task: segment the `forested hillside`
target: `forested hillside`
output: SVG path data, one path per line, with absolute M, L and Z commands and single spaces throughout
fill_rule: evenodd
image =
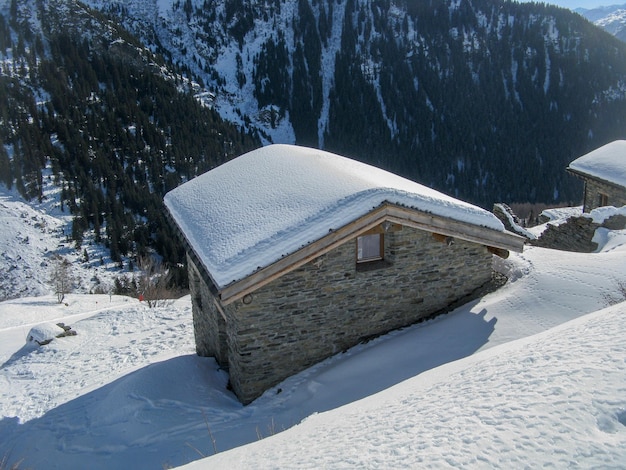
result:
M 359 37 L 367 31 L 369 23 L 363 14 L 363 5 L 356 4 L 345 23 L 343 35 L 351 43 L 342 49 L 337 75 L 338 79 L 333 100 L 337 104 L 331 113 L 325 142 L 329 148 L 349 152 L 343 137 L 346 133 L 356 134 L 352 145 L 361 142 L 359 153 L 369 152 L 369 159 L 384 153 L 398 171 L 479 203 L 490 205 L 493 200 L 543 202 L 576 200 L 580 195 L 578 187 L 565 180 L 564 168 L 572 157 L 601 142 L 626 135 L 626 110 L 624 98 L 626 71 L 626 48 L 566 12 L 533 5 L 503 3 L 499 9 L 494 1 L 460 1 L 455 9 L 442 2 L 438 8 L 427 6 L 428 2 L 416 2 L 407 16 L 395 18 L 390 14 L 380 16 L 377 30 L 382 32 L 382 38 L 373 37 L 369 42 L 373 63 L 368 76 L 362 73 L 363 51 Z M 370 102 L 375 103 L 376 93 L 381 97 L 379 109 L 356 96 L 345 77 L 361 76 Z M 618 91 L 620 97 L 606 96 L 605 92 Z M 395 41 L 386 40 L 399 31 Z M 348 118 L 356 114 L 357 125 Z M 609 47 L 598 47 L 606 39 Z M 360 103 L 355 114 L 354 103 Z
M 373 163 L 489 208 L 494 201 L 579 202 L 581 186 L 563 171 L 569 161 L 610 140 L 626 137 L 626 45 L 569 10 L 539 4 L 494 0 L 274 0 L 140 0 L 131 4 L 116 1 L 88 0 L 137 33 L 146 44 L 200 77 L 215 94 L 214 107 L 225 117 L 262 130 L 267 141 L 290 142 L 321 147 Z
M 177 185 L 258 145 L 258 141 L 231 124 L 224 123 L 216 112 L 201 104 L 194 94 L 198 87 L 167 67 L 129 35 L 101 16 L 73 2 L 39 2 L 35 10 L 27 9 L 28 4 L 13 1 L 8 15 L 0 15 L 0 55 L 3 59 L 0 80 L 0 180 L 10 188 L 14 186 L 28 199 L 43 197 L 43 177 L 53 178 L 62 189 L 61 205 L 74 215 L 71 237 L 79 248 L 86 230 L 94 230 L 96 242 L 102 242 L 109 248 L 111 259 L 118 261 L 154 249 L 170 263 L 182 261 L 182 252 L 166 220 L 162 196 Z M 37 31 L 38 20 L 44 28 Z
M 87 0 L 91 8 L 74 0 L 0 0 L 0 180 L 30 198 L 41 198 L 43 178 L 53 178 L 62 189 L 62 206 L 74 215 L 72 237 L 79 247 L 87 230 L 108 246 L 114 261 L 154 248 L 170 262 L 181 261 L 181 252 L 164 218 L 162 195 L 180 183 L 254 147 L 271 142 L 288 142 L 322 148 L 371 163 L 490 209 L 492 202 L 580 202 L 581 185 L 563 170 L 571 160 L 613 139 L 626 138 L 626 45 L 571 11 L 539 4 L 494 0 L 183 0 Z

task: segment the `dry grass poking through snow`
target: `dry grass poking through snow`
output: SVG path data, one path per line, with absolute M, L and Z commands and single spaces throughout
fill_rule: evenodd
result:
M 626 301 L 626 282 L 620 281 L 616 281 L 616 287 L 615 292 L 607 293 L 603 294 L 603 297 L 607 305 L 607 306 L 611 306 Z

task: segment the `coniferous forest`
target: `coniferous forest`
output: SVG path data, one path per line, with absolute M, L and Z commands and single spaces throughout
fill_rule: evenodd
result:
M 122 258 L 140 256 L 148 250 L 156 250 L 166 262 L 174 265 L 183 259 L 181 246 L 166 219 L 162 198 L 166 192 L 185 181 L 259 145 L 258 139 L 223 121 L 216 112 L 200 104 L 179 75 L 164 76 L 157 58 L 149 56 L 148 61 L 126 42 L 105 44 L 66 34 L 53 34 L 45 41 L 18 27 L 12 30 L 20 32 L 16 43 L 8 33 L 10 20 L 0 16 L 0 49 L 17 51 L 21 58 L 0 75 L 0 172 L 0 180 L 9 188 L 15 187 L 27 199 L 42 198 L 43 174 L 48 174 L 62 189 L 61 206 L 73 215 L 71 238 L 79 249 L 86 230 L 94 230 L 95 240 L 108 246 L 112 260 L 121 262 Z
M 569 161 L 609 141 L 626 138 L 626 45 L 569 10 L 535 3 L 519 3 L 506 0 L 435 0 L 417 1 L 363 0 L 193 0 L 162 2 L 171 9 L 153 16 L 149 1 L 128 2 L 88 0 L 92 7 L 74 0 L 5 0 L 0 16 L 0 181 L 30 199 L 43 197 L 44 178 L 51 178 L 62 189 L 62 207 L 73 215 L 72 239 L 79 248 L 87 231 L 107 246 L 114 261 L 156 250 L 170 264 L 182 262 L 182 251 L 165 218 L 162 195 L 181 183 L 259 145 L 289 137 L 297 144 L 319 147 L 379 166 L 489 209 L 494 202 L 580 203 L 581 184 L 564 171 Z
M 626 45 L 572 11 L 540 3 L 522 3 L 506 0 L 428 0 L 424 1 L 356 0 L 220 1 L 190 0 L 175 2 L 159 22 L 120 2 L 107 2 L 104 10 L 173 62 L 202 77 L 206 86 L 219 96 L 245 96 L 244 104 L 234 99 L 230 109 L 257 128 L 268 141 L 283 139 L 281 123 L 288 121 L 296 144 L 319 147 L 374 164 L 489 209 L 494 202 L 579 203 L 581 184 L 564 171 L 571 160 L 606 143 L 626 136 Z M 236 72 L 222 66 L 229 61 L 236 64 Z M 226 100 L 221 100 L 222 109 L 229 107 Z
M 489 208 L 496 201 L 563 202 L 578 203 L 581 186 L 563 171 L 571 160 L 608 141 L 626 137 L 626 104 L 623 88 L 620 99 L 613 101 L 593 90 L 611 89 L 611 83 L 623 84 L 626 73 L 626 49 L 623 44 L 568 12 L 543 5 L 502 3 L 475 0 L 460 2 L 458 9 L 449 9 L 447 2 L 413 2 L 406 4 L 423 35 L 433 35 L 428 45 L 416 46 L 408 40 L 385 40 L 392 37 L 406 38 L 407 24 L 394 21 L 387 8 L 382 7 L 370 26 L 364 3 L 356 2 L 342 34 L 350 44 L 342 49 L 337 85 L 332 99 L 336 102 L 325 141 L 328 149 L 392 162 L 395 171 Z M 376 67 L 363 73 L 359 36 L 368 34 L 368 28 L 384 34 L 369 41 L 373 56 L 381 57 Z M 550 38 L 552 28 L 559 31 L 575 29 L 581 32 L 573 37 Z M 580 59 L 578 48 L 593 50 L 587 61 Z M 368 85 L 368 73 L 374 74 L 380 90 Z M 596 40 L 610 43 L 608 50 L 596 48 Z M 593 70 L 607 69 L 606 75 L 596 76 Z M 385 106 L 375 106 L 377 92 Z M 361 87 L 352 87 L 355 78 L 362 81 Z M 489 20 L 481 17 L 476 11 L 492 15 Z M 496 18 L 515 18 L 505 24 Z M 355 90 L 360 88 L 367 91 L 357 96 Z M 347 133 L 353 138 L 348 142 L 343 138 Z M 490 30 L 489 23 L 500 25 Z

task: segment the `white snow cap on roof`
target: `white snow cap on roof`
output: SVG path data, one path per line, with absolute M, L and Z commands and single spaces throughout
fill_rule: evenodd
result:
M 613 183 L 622 186 L 626 187 L 626 140 L 618 140 L 607 144 L 582 156 L 570 163 L 569 168 L 575 171 Z
M 384 202 L 393 203 L 499 231 L 505 231 L 502 223 L 488 211 L 445 195 L 422 185 L 375 167 L 320 150 L 282 144 L 268 146 L 252 151 L 218 167 L 182 185 L 165 195 L 165 204 L 219 288 L 240 280 L 257 270 L 271 264 L 366 214 Z

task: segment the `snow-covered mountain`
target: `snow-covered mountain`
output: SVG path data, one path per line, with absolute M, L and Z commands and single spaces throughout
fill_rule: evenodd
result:
M 593 9 L 576 9 L 575 11 L 591 21 L 596 25 L 602 28 L 619 39 L 626 42 L 626 4 L 616 5 L 601 7 Z
M 385 0 L 258 1 L 144 0 L 133 2 L 90 0 L 88 4 L 108 15 L 137 35 L 145 45 L 201 79 L 212 106 L 226 119 L 259 131 L 265 143 L 293 143 L 318 147 L 366 161 L 487 207 L 497 200 L 574 200 L 581 188 L 561 170 L 572 159 L 610 140 L 622 137 L 626 122 L 626 47 L 599 32 L 571 11 L 541 4 L 478 0 L 405 3 Z M 504 170 L 514 166 L 527 185 L 523 188 L 508 180 Z
M 92 0 L 93 8 L 74 0 L 0 0 L 0 181 L 31 199 L 40 200 L 45 174 L 60 188 L 61 204 L 71 212 L 70 238 L 79 245 L 90 237 L 106 246 L 112 259 L 118 263 L 147 250 L 155 250 L 173 267 L 182 261 L 183 253 L 164 216 L 162 195 L 179 184 L 262 143 L 283 141 L 322 147 L 378 166 L 489 209 L 493 202 L 579 202 L 581 184 L 563 170 L 571 160 L 608 141 L 626 137 L 626 45 L 570 11 L 535 3 L 477 0 L 402 3 L 385 0 L 305 0 L 259 1 L 141 0 L 130 2 Z
M 55 201 L 67 210 L 69 243 L 80 245 L 92 239 L 105 245 L 110 258 L 119 263 L 144 252 L 157 251 L 171 267 L 182 261 L 182 251 L 165 218 L 162 197 L 169 189 L 235 156 L 260 145 L 258 138 L 225 121 L 203 101 L 200 85 L 148 50 L 127 31 L 95 10 L 73 0 L 55 0 L 40 2 L 30 0 L 0 1 L 0 182 L 34 203 L 43 202 L 46 183 L 56 186 Z
M 570 11 L 540 4 L 479 0 L 404 3 L 375 0 L 199 1 L 142 0 L 127 2 L 92 0 L 93 9 L 74 0 L 0 0 L 0 121 L 0 180 L 29 198 L 40 198 L 44 170 L 48 167 L 72 216 L 71 239 L 79 243 L 91 233 L 106 245 L 114 261 L 147 250 L 155 250 L 174 267 L 183 257 L 163 215 L 162 196 L 180 183 L 258 145 L 272 141 L 318 146 L 380 167 L 490 209 L 493 202 L 579 202 L 581 184 L 563 170 L 571 160 L 609 141 L 626 137 L 626 46 Z

